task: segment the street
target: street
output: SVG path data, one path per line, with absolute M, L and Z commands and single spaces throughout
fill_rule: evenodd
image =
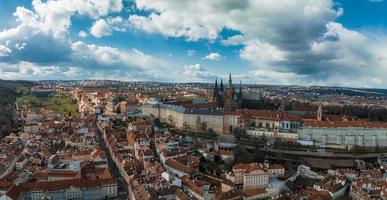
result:
M 97 127 L 97 140 L 99 143 L 101 147 L 101 148 L 105 153 L 107 158 L 108 164 L 109 169 L 115 179 L 116 179 L 118 187 L 118 197 L 114 199 L 121 200 L 125 200 L 129 199 L 128 196 L 128 192 L 127 185 L 125 181 L 121 175 L 117 167 L 113 161 L 109 151 L 103 138 L 102 139 L 102 134 L 99 130 Z

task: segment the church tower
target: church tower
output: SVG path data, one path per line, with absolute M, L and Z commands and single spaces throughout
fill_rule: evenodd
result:
M 224 107 L 225 111 L 233 111 L 234 109 L 233 103 L 234 89 L 232 83 L 231 72 L 229 75 L 229 79 L 228 83 L 226 87 L 225 96 L 225 105 Z
M 225 94 L 223 80 L 222 78 L 221 81 L 219 88 L 219 94 L 218 107 L 223 108 L 224 106 L 224 100 Z
M 243 94 L 242 81 L 240 81 L 240 85 L 239 90 L 237 97 L 238 109 L 241 109 L 242 108 L 243 98 Z
M 322 121 L 322 114 L 323 110 L 322 112 L 322 107 L 320 104 L 317 111 L 317 121 Z
M 221 79 L 220 87 L 220 91 L 223 92 L 224 92 L 224 90 L 223 79 Z
M 219 107 L 219 102 L 220 104 L 219 100 L 220 100 L 219 96 L 220 97 L 218 84 L 217 82 L 217 78 L 215 81 L 215 85 L 213 93 L 213 106 L 215 107 Z

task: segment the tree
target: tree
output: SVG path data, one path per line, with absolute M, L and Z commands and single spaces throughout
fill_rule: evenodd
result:
M 259 143 L 263 144 L 267 144 L 266 143 L 268 139 L 266 135 L 264 134 L 260 136 L 259 139 Z
M 158 118 L 154 118 L 154 122 L 155 126 L 160 127 L 161 123 L 160 119 Z
M 232 130 L 232 134 L 234 135 L 237 140 L 246 139 L 250 137 L 247 134 L 245 129 L 241 129 L 238 127 L 237 127 Z
M 198 116 L 196 122 L 196 126 L 197 132 L 200 132 L 201 128 L 200 129 L 201 119 L 199 115 Z
M 218 155 L 214 155 L 214 162 L 216 163 L 220 163 L 222 161 L 220 156 Z
M 234 155 L 238 155 L 239 156 L 235 156 L 235 163 L 248 163 L 255 162 L 255 157 L 254 153 L 249 152 L 245 147 L 241 146 L 237 146 L 234 150 Z
M 209 136 L 214 138 L 215 140 L 217 137 L 217 136 L 216 132 L 211 128 L 208 129 L 208 134 Z
M 174 119 L 172 115 L 169 115 L 168 117 L 168 121 L 171 126 L 174 126 Z
M 207 132 L 207 122 L 200 122 L 200 130 L 203 132 Z
M 184 122 L 183 125 L 183 130 L 186 132 L 188 132 L 190 128 L 187 122 Z

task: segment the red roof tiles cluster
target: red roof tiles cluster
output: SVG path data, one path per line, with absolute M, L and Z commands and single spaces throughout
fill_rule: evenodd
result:
M 279 121 L 301 121 L 301 117 L 298 115 L 294 114 L 290 114 L 278 111 L 264 110 L 245 109 L 245 110 L 238 111 L 233 114 L 235 114 L 239 115 L 242 119 L 246 119 L 255 118 L 266 120 Z
M 278 164 L 272 165 L 266 165 L 262 163 L 249 163 L 247 164 L 243 163 L 239 163 L 235 165 L 234 164 L 233 171 L 240 171 L 238 170 L 244 171 L 248 173 L 257 170 L 266 171 L 270 169 L 279 169 L 284 168 L 283 166 Z
M 82 162 L 81 165 L 81 169 L 77 172 L 69 170 L 64 170 L 48 171 L 38 172 L 36 175 L 41 178 L 47 178 L 51 176 L 56 177 L 61 177 L 65 178 L 61 180 L 49 181 L 41 181 L 29 182 L 21 183 L 17 185 L 13 185 L 6 193 L 7 196 L 13 199 L 17 199 L 20 194 L 24 192 L 43 191 L 58 191 L 65 190 L 71 187 L 84 188 L 90 188 L 101 187 L 105 185 L 109 185 L 116 184 L 115 180 L 107 168 L 96 168 L 94 164 L 90 162 Z
M 182 157 L 173 158 L 166 160 L 166 165 L 172 168 L 191 175 L 198 170 L 199 164 L 199 158 L 198 158 L 194 156 L 180 156 Z

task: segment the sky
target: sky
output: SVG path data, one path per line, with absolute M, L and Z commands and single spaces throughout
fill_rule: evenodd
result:
M 214 82 L 216 78 L 225 80 L 230 72 L 235 82 L 266 84 L 295 85 L 318 85 L 387 88 L 387 0 L 377 0 L 197 0 L 191 1 L 171 0 L 0 0 L 0 79 L 47 80 L 64 80 L 107 79 L 133 81 L 188 82 Z

